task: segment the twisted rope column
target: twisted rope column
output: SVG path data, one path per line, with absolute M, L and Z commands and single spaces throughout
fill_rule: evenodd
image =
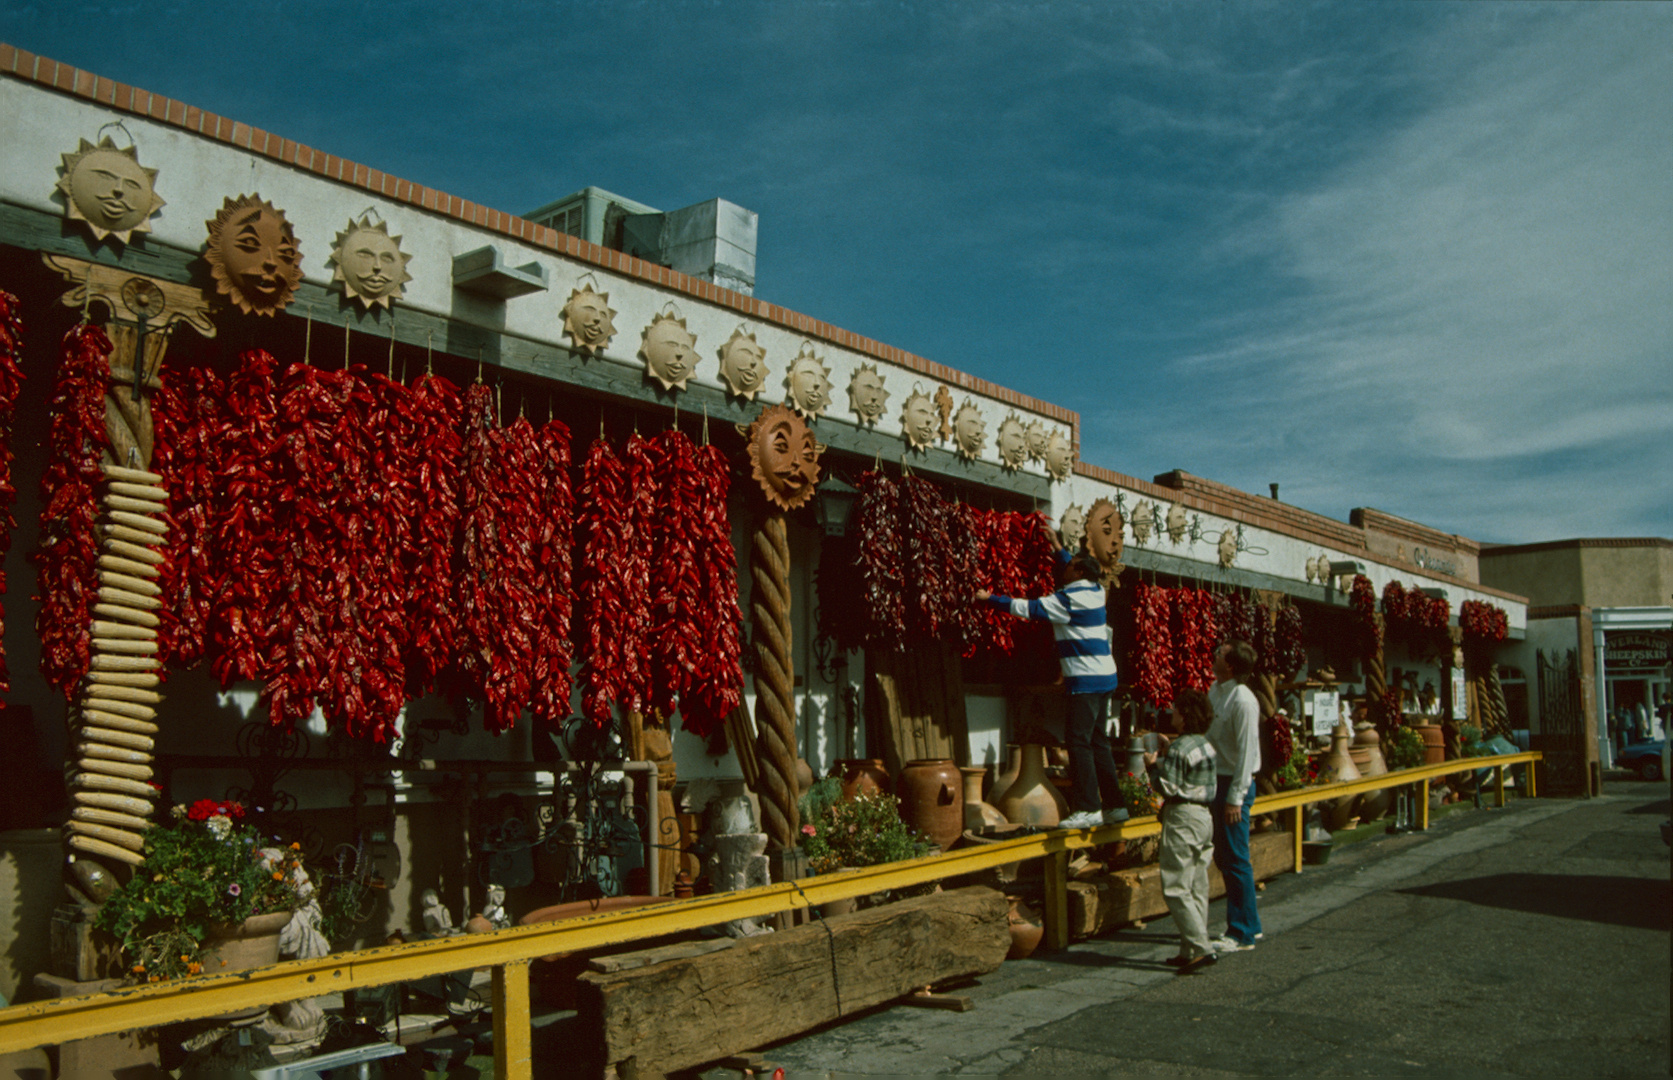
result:
M 1374 646 L 1364 659 L 1366 692 L 1369 717 L 1380 731 L 1384 732 L 1400 724 L 1401 717 L 1386 715 L 1384 705 L 1384 697 L 1387 691 L 1386 664 L 1385 649 L 1382 643 L 1386 639 L 1384 616 L 1379 612 L 1373 616 L 1377 629 Z
M 764 517 L 753 535 L 751 550 L 751 591 L 752 637 L 757 661 L 754 682 L 756 693 L 755 717 L 759 743 L 758 774 L 754 788 L 760 796 L 762 824 L 773 850 L 794 848 L 799 827 L 795 766 L 797 754 L 794 705 L 789 548 L 784 514 L 775 511 Z

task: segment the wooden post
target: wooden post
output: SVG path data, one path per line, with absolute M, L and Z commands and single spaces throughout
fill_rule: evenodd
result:
M 1524 772 L 1525 776 L 1526 789 L 1523 797 L 1531 799 L 1537 797 L 1535 782 L 1536 762 L 1531 761 L 1526 763 Z
M 1506 805 L 1506 801 L 1504 777 L 1504 766 L 1500 765 L 1495 768 L 1496 806 L 1502 808 Z
M 496 966 L 493 970 L 492 997 L 495 1075 L 502 1080 L 530 1080 L 532 1073 L 532 1058 L 528 975 L 530 962 L 526 960 Z
M 1065 849 L 1049 853 L 1044 860 L 1044 928 L 1043 943 L 1048 952 L 1066 948 L 1069 943 L 1068 882 L 1068 851 Z
M 1429 806 L 1430 784 L 1429 778 L 1425 777 L 1420 783 L 1419 804 L 1417 819 L 1417 829 L 1421 831 L 1427 830 L 1429 823 Z
M 1298 805 L 1293 808 L 1293 852 L 1294 872 L 1298 873 L 1302 872 L 1303 864 L 1303 844 L 1304 816 L 1305 806 Z

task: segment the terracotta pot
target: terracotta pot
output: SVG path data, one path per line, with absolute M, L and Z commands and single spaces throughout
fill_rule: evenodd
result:
M 891 794 L 890 777 L 881 759 L 839 759 L 832 773 L 841 779 L 842 798 L 849 802 L 861 794 Z
M 997 808 L 982 800 L 981 791 L 986 769 L 979 767 L 961 767 L 959 771 L 963 777 L 964 789 L 964 829 L 974 832 L 1006 824 L 1006 818 Z
M 1068 813 L 1067 801 L 1046 776 L 1043 748 L 1039 745 L 1029 744 L 1022 747 L 1021 768 L 1017 777 L 995 805 L 1010 823 L 1027 825 L 1056 826 Z
M 1022 748 L 1019 744 L 1006 744 L 1006 757 L 1003 767 L 996 768 L 995 775 L 987 793 L 987 802 L 997 807 L 1002 797 L 1020 773 Z
M 1348 751 L 1349 729 L 1345 723 L 1339 723 L 1333 730 L 1330 750 L 1319 772 L 1320 783 L 1342 782 L 1360 779 L 1361 776 Z M 1330 800 L 1320 805 L 1324 828 L 1333 832 L 1348 827 L 1348 821 L 1354 814 L 1354 808 L 1360 796 L 1350 795 Z
M 1043 937 L 1043 923 L 1039 916 L 1019 897 L 1007 897 L 1009 904 L 1007 919 L 1012 942 L 1006 959 L 1026 959 L 1035 951 Z
M 1363 777 L 1368 778 L 1385 775 L 1389 770 L 1380 749 L 1380 736 L 1374 725 L 1368 722 L 1356 725 L 1357 734 L 1349 750 Z M 1387 788 L 1381 791 L 1366 794 L 1361 797 L 1359 812 L 1363 821 L 1375 821 L 1386 815 L 1391 807 L 1393 795 Z
M 964 824 L 962 782 L 957 768 L 950 759 L 922 759 L 908 762 L 899 775 L 897 787 L 902 820 L 944 851 L 949 850 L 963 832 Z
M 293 915 L 288 910 L 250 917 L 237 925 L 221 924 L 210 927 L 205 941 L 206 949 L 201 962 L 205 973 L 211 974 L 242 970 L 274 964 L 278 960 L 279 935 Z
M 1439 725 L 1415 724 L 1411 726 L 1420 734 L 1424 742 L 1424 765 L 1437 764 L 1445 762 L 1445 742 L 1444 729 Z

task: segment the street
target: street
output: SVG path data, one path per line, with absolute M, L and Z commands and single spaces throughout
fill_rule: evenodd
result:
M 971 1013 L 891 1008 L 764 1051 L 793 1080 L 817 1077 L 1106 1075 L 1259 1076 L 1403 1075 L 1647 1077 L 1669 1073 L 1670 922 L 1669 851 L 1659 831 L 1669 812 L 1667 784 L 1618 779 L 1597 800 L 1514 800 L 1504 809 L 1451 808 L 1427 833 L 1375 839 L 1341 847 L 1328 864 L 1270 881 L 1260 901 L 1266 937 L 1254 951 L 1229 955 L 1203 974 L 1178 979 L 1162 961 L 1177 949 L 1168 917 L 1048 956 L 1012 962 L 960 992 L 977 1000 Z M 1211 928 L 1223 926 L 1223 903 L 1211 906 Z

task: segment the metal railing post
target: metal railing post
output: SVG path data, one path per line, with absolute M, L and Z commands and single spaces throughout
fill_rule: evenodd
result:
M 1304 805 L 1299 804 L 1292 808 L 1293 826 L 1293 868 L 1295 873 L 1302 872 L 1303 862 Z
M 529 960 L 520 960 L 497 965 L 493 970 L 492 996 L 495 1075 L 500 1080 L 532 1080 L 532 1055 L 529 986 Z
M 1044 899 L 1044 942 L 1049 952 L 1066 948 L 1069 943 L 1069 923 L 1067 892 L 1069 855 L 1067 849 L 1048 852 L 1043 861 L 1045 894 Z

